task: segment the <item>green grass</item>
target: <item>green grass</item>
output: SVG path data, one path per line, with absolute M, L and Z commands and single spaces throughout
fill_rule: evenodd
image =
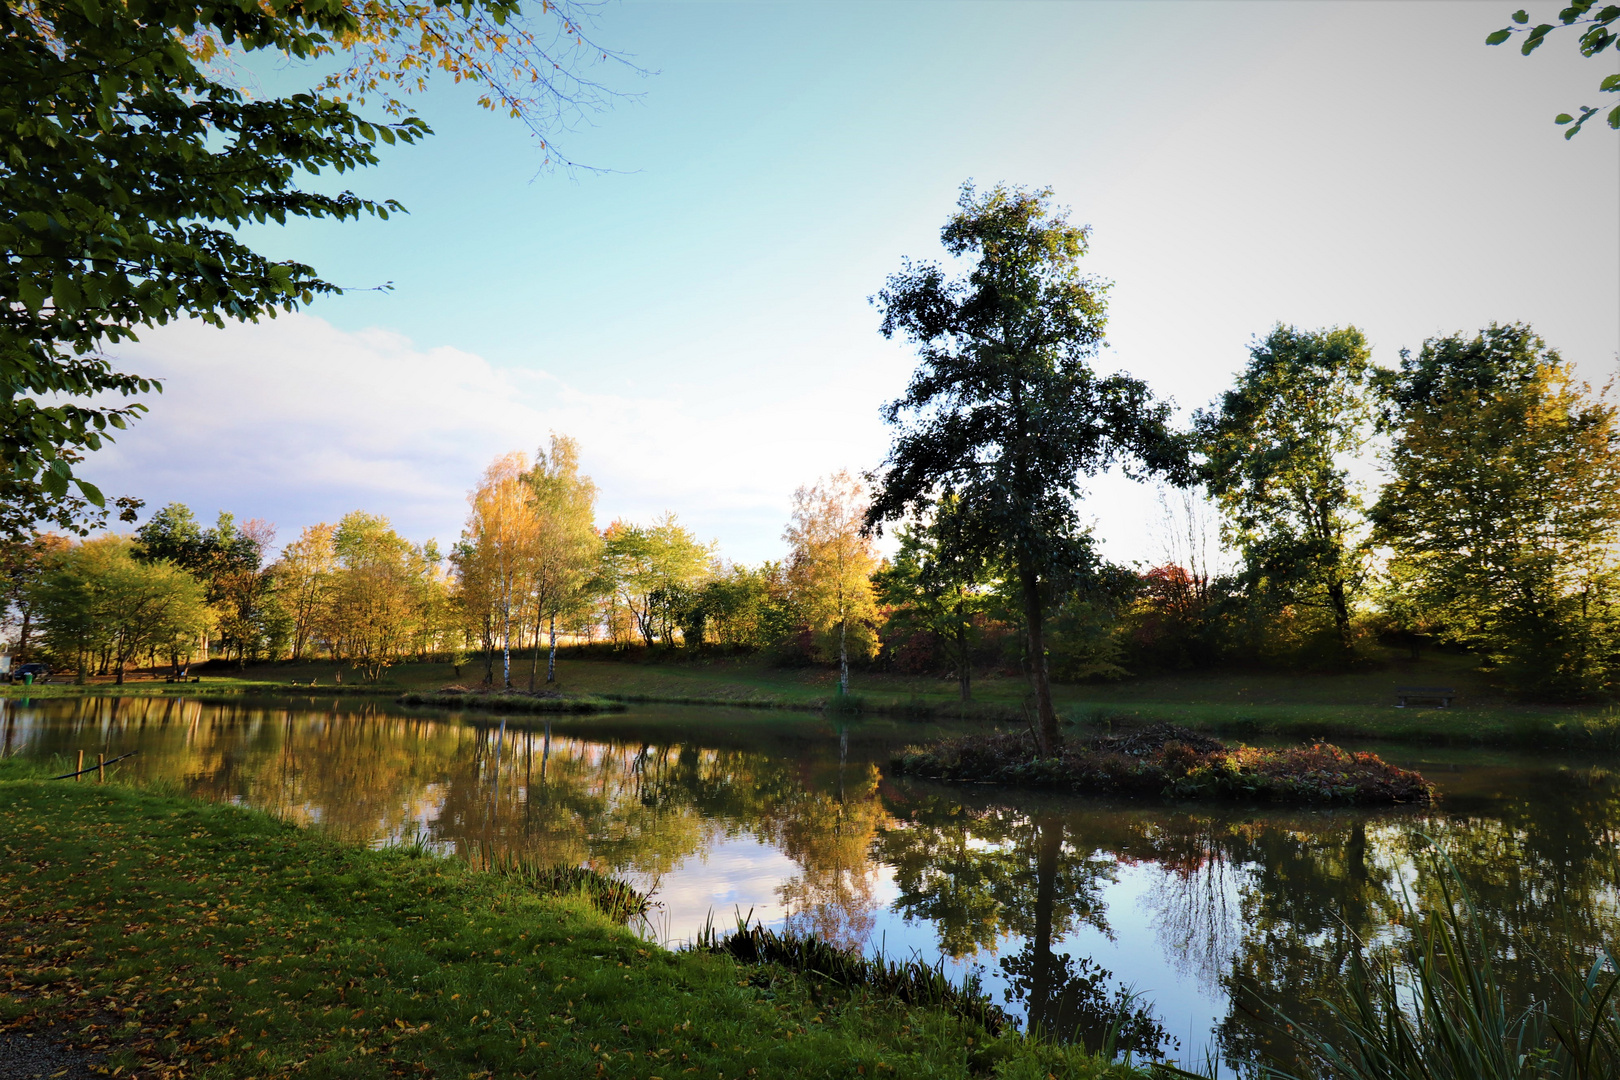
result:
M 124 1074 L 203 1077 L 436 1075 L 443 1077 L 968 1077 L 970 1054 L 982 1074 L 1008 1078 L 1129 1076 L 1074 1049 L 1033 1044 L 1014 1034 L 996 1040 L 971 1019 L 770 965 L 741 965 L 730 956 L 664 950 L 616 924 L 581 895 L 546 895 L 522 874 L 481 872 L 464 862 L 409 849 L 378 851 L 350 846 L 248 810 L 107 784 L 41 780 L 41 766 L 0 762 L 0 1029 L 64 1031 Z
M 599 695 L 563 694 L 544 696 L 519 693 L 480 693 L 407 691 L 395 700 L 402 705 L 441 708 L 472 713 L 525 714 L 584 714 L 625 711 L 627 707 L 622 701 L 612 700 Z
M 1431 652 L 1417 662 L 1392 649 L 1356 671 L 1335 674 L 1232 672 L 1145 676 L 1107 683 L 1056 686 L 1053 694 L 1062 717 L 1072 722 L 1099 728 L 1166 721 L 1194 729 L 1247 737 L 1269 736 L 1281 739 L 1360 738 L 1394 741 L 1620 749 L 1620 715 L 1613 706 L 1564 707 L 1520 702 L 1493 689 L 1467 656 Z M 836 699 L 836 672 L 830 668 L 776 668 L 757 657 L 647 657 L 623 660 L 583 657 L 564 650 L 558 665 L 561 690 L 625 702 L 712 705 L 762 709 L 820 710 Z M 131 681 L 116 692 L 225 696 L 245 694 L 353 694 L 433 691 L 453 682 L 474 686 L 483 675 L 481 663 L 463 664 L 458 675 L 448 663 L 404 663 L 388 669 L 378 684 L 367 684 L 356 670 L 321 661 L 265 665 L 234 672 L 209 670 L 200 685 Z M 864 713 L 924 720 L 961 718 L 1021 724 L 1027 685 L 1019 678 L 992 675 L 975 681 L 975 701 L 965 707 L 957 700 L 954 680 L 856 671 L 851 699 Z M 1441 685 L 1456 687 L 1459 697 L 1455 708 L 1394 708 L 1396 686 Z M 7 697 L 47 697 L 110 692 L 105 682 L 89 686 L 0 687 Z M 514 655 L 514 684 L 527 687 L 529 655 Z

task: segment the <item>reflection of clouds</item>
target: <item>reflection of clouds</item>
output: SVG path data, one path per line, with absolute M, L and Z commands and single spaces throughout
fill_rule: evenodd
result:
M 780 884 L 800 869 L 792 859 L 768 843 L 746 834 L 719 837 L 703 852 L 689 856 L 659 879 L 656 900 L 662 904 L 667 915 L 659 936 L 671 944 L 694 940 L 711 917 L 717 930 L 730 930 L 736 917 L 752 916 L 753 922 L 779 927 L 789 912 L 779 895 Z

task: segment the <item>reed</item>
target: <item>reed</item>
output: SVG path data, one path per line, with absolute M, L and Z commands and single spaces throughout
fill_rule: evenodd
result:
M 1478 932 L 1478 915 L 1466 887 L 1448 862 L 1444 863 L 1441 900 L 1419 912 L 1406 904 L 1413 935 L 1400 948 L 1355 958 L 1343 999 L 1328 1004 L 1336 1031 L 1291 1024 L 1306 1058 L 1314 1062 L 1314 1077 L 1336 1080 L 1613 1080 L 1620 1075 L 1620 963 L 1609 948 L 1587 964 L 1572 965 L 1556 979 L 1556 991 L 1521 1008 L 1511 1005 Z M 1302 1080 L 1274 1067 L 1263 1072 L 1268 1077 Z
M 580 895 L 606 916 L 623 925 L 646 916 L 651 907 L 651 898 L 623 880 L 587 867 L 542 862 L 522 852 L 482 842 L 467 851 L 466 858 L 477 870 L 498 874 L 521 883 L 538 893 L 551 896 Z
M 919 959 L 900 961 L 881 956 L 869 957 L 810 935 L 774 931 L 744 915 L 737 918 L 735 929 L 722 935 L 710 920 L 700 932 L 694 950 L 728 954 L 744 964 L 773 964 L 848 988 L 862 987 L 882 996 L 909 1004 L 940 1008 L 978 1024 L 993 1036 L 1016 1027 L 1012 1018 L 988 998 L 976 974 L 969 973 L 960 984 L 949 978 L 941 964 L 929 964 Z

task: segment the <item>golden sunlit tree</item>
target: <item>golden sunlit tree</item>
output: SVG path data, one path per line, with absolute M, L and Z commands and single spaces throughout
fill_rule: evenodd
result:
M 549 650 L 546 683 L 555 683 L 558 620 L 576 612 L 587 598 L 602 543 L 594 523 L 596 487 L 589 477 L 579 475 L 579 446 L 571 437 L 552 435 L 549 451 L 541 451 L 533 468 L 526 475 L 536 521 L 529 571 L 536 645 L 528 687 L 534 691 L 541 631 L 549 625 Z
M 337 556 L 334 540 L 335 528 L 331 524 L 323 523 L 304 528 L 298 539 L 288 544 L 271 570 L 277 582 L 277 591 L 292 620 L 291 659 L 300 660 L 323 628 L 323 619 L 329 613 L 333 580 L 337 567 Z
M 514 452 L 498 458 L 486 469 L 478 487 L 468 496 L 471 508 L 457 561 L 467 615 L 487 626 L 486 640 L 491 647 L 486 660 L 486 682 L 491 681 L 494 639 L 499 639 L 502 652 L 502 686 L 511 688 L 511 652 L 514 615 L 521 626 L 520 605 L 527 589 L 539 533 L 539 520 L 528 475 L 530 465 L 525 454 Z
M 1511 687 L 1550 698 L 1580 697 L 1613 687 L 1620 630 L 1620 430 L 1615 406 L 1577 378 L 1569 365 L 1527 326 L 1514 324 L 1427 341 L 1418 355 L 1404 354 L 1392 395 L 1400 426 L 1388 456 L 1390 479 L 1373 511 L 1377 539 L 1391 549 L 1390 576 L 1406 593 L 1401 615 L 1433 629 L 1440 638 L 1475 648 Z
M 866 489 L 843 469 L 809 487 L 801 487 L 795 492 L 792 516 L 782 537 L 791 545 L 786 574 L 790 592 L 809 621 L 819 651 L 826 655 L 836 649 L 840 669 L 839 694 L 848 694 L 850 650 L 868 658 L 876 654 L 879 645 L 872 625 L 875 615 L 872 575 L 879 565 L 872 539 L 861 531 L 869 505 Z
M 343 517 L 332 536 L 339 566 L 332 582 L 330 622 L 335 653 L 352 661 L 373 681 L 412 646 L 423 605 L 425 583 L 433 578 L 433 561 L 425 551 L 396 534 L 387 519 L 357 511 Z

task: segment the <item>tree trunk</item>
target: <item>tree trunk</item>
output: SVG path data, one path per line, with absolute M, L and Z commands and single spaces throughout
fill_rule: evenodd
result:
M 1335 579 L 1328 584 L 1327 590 L 1342 650 L 1347 654 L 1353 649 L 1353 640 L 1346 591 L 1342 581 Z
M 510 601 L 503 601 L 503 628 L 502 632 L 503 686 L 506 690 L 511 690 L 510 637 Z
M 557 638 L 555 620 L 555 612 L 550 617 L 549 629 L 550 635 L 550 648 L 548 662 L 548 672 L 546 681 L 548 685 L 555 683 L 555 673 L 557 649 Z
M 847 651 L 847 618 L 840 620 L 840 696 L 847 696 L 848 692 L 849 674 Z
M 543 616 L 537 605 L 536 629 L 531 658 L 531 668 L 528 689 L 531 694 L 535 692 L 541 636 L 543 624 Z
M 494 636 L 493 629 L 493 619 L 486 613 L 483 617 L 482 633 L 484 648 L 485 670 L 483 683 L 486 687 L 492 685 L 493 681 Z
M 25 608 L 23 613 L 18 644 L 18 664 L 28 663 L 29 657 L 28 649 L 31 629 L 31 611 Z
M 957 665 L 960 701 L 965 703 L 971 701 L 971 663 L 968 653 L 967 628 L 962 616 L 960 603 L 958 604 L 955 631 L 957 646 Z
M 1044 639 L 1044 618 L 1037 573 L 1021 559 L 1019 574 L 1023 598 L 1030 666 L 1030 676 L 1036 700 L 1038 719 L 1037 736 L 1041 753 L 1053 755 L 1061 744 L 1057 718 L 1052 701 Z

